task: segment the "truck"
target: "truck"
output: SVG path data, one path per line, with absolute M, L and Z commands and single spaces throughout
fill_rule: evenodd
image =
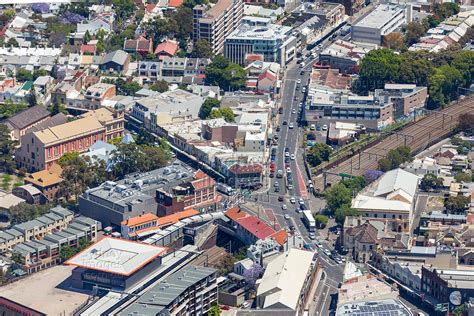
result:
M 302 219 L 309 232 L 314 232 L 316 229 L 316 223 L 314 218 L 313 215 L 310 210 L 304 210 L 302 211 L 303 217 Z
M 218 191 L 224 194 L 229 195 L 229 196 L 234 195 L 235 191 L 233 188 L 228 185 L 222 183 L 218 183 L 216 186 L 217 191 Z

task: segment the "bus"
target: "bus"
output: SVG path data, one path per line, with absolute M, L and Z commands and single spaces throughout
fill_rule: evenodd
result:
M 304 210 L 302 211 L 303 217 L 303 221 L 306 226 L 308 231 L 310 232 L 314 232 L 316 229 L 316 223 L 314 218 L 313 215 L 310 210 Z

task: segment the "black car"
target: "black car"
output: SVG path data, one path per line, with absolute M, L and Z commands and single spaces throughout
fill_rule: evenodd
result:
M 287 147 L 285 147 L 285 152 L 289 152 L 289 148 Z
M 295 226 L 291 225 L 293 226 L 289 226 L 290 231 L 295 231 L 296 230 Z
M 270 173 L 269 176 L 270 178 L 274 178 L 274 173 Z
M 279 202 L 283 202 L 284 201 L 284 197 L 283 196 L 279 196 L 278 199 Z
M 280 107 L 279 110 L 279 114 L 283 114 L 284 110 L 283 107 Z
M 288 123 L 285 119 L 283 122 L 283 125 L 287 125 Z
M 280 126 L 277 126 L 276 128 L 276 132 L 279 132 L 281 130 Z

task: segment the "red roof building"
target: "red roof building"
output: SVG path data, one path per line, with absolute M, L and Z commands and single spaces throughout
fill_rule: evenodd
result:
M 145 12 L 152 13 L 153 13 L 154 9 L 155 11 L 156 5 L 157 4 L 150 3 L 148 5 L 147 3 L 145 10 L 147 11 Z
M 181 6 L 184 1 L 185 0 L 169 0 L 168 7 L 176 8 L 180 6 Z
M 234 207 L 225 212 L 226 216 L 231 219 L 231 223 L 236 229 L 236 236 L 242 241 L 247 244 L 254 244 L 258 240 L 262 240 L 268 238 L 272 238 L 282 247 L 286 242 L 289 234 L 284 230 L 276 231 L 264 221 L 256 216 L 250 215 L 242 210 L 238 207 Z
M 125 40 L 123 48 L 124 51 L 131 53 L 138 53 L 142 55 L 147 55 L 147 54 L 152 52 L 153 48 L 153 44 L 151 39 L 146 39 L 146 38 L 142 36 L 138 37 L 140 38 L 134 39 Z
M 178 43 L 175 41 L 170 40 L 166 40 L 158 45 L 153 53 L 157 56 L 162 57 L 172 57 L 177 53 L 178 49 Z
M 95 55 L 96 51 L 96 45 L 87 44 L 83 44 L 82 46 L 81 44 L 80 50 L 81 54 L 91 55 Z

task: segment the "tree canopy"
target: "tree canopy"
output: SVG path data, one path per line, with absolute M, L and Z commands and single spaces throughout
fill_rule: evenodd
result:
M 219 108 L 220 106 L 220 101 L 214 98 L 212 98 L 208 97 L 203 103 L 201 106 L 198 116 L 202 119 L 207 119 L 210 115 L 213 109 L 215 108 Z
M 317 167 L 319 165 L 324 161 L 328 161 L 332 150 L 328 145 L 320 143 L 316 143 L 315 145 L 311 147 L 307 153 L 307 160 L 309 164 L 313 167 Z
M 400 146 L 396 148 L 389 151 L 386 157 L 382 158 L 378 161 L 378 167 L 380 171 L 386 172 L 397 168 L 403 163 L 411 160 L 411 149 L 407 146 Z
M 444 181 L 440 178 L 436 177 L 436 175 L 429 173 L 424 176 L 420 182 L 420 189 L 424 191 L 436 190 L 442 187 Z
M 0 171 L 11 174 L 15 169 L 15 163 L 13 159 L 14 150 L 14 143 L 10 137 L 10 132 L 7 126 L 3 124 L 0 124 Z
M 206 71 L 206 76 L 205 80 L 207 84 L 212 85 L 217 85 L 222 89 L 226 91 L 233 90 L 238 90 L 245 87 L 246 78 L 246 74 L 244 69 L 239 65 L 232 63 L 226 58 L 218 54 L 214 59 L 212 63 L 207 66 Z

